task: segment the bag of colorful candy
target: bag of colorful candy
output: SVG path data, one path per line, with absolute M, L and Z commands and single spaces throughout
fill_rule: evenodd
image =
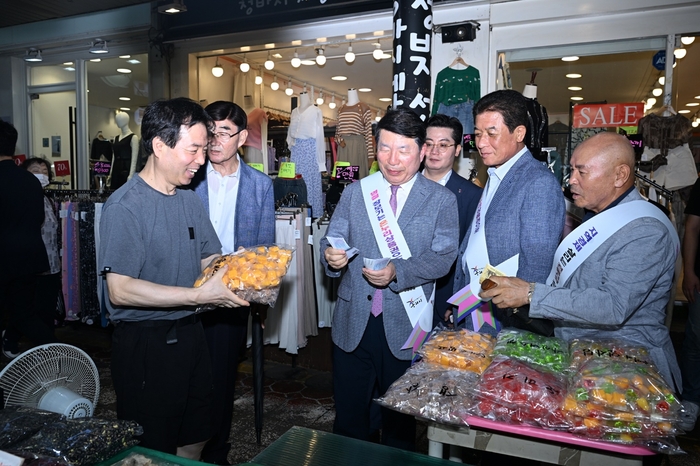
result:
M 541 370 L 529 364 L 511 357 L 496 356 L 483 374 L 474 389 L 474 402 L 471 413 L 480 417 L 513 424 L 525 424 L 557 430 L 568 430 L 571 425 L 562 409 L 567 390 L 567 382 L 563 375 Z
M 498 335 L 496 344 L 493 351 L 493 356 L 503 355 L 523 361 L 541 369 L 556 373 L 560 373 L 569 366 L 570 362 L 568 345 L 564 340 L 553 337 L 547 337 L 519 329 L 503 329 Z
M 287 272 L 292 256 L 294 248 L 282 245 L 273 245 L 271 246 L 258 246 L 247 248 L 239 248 L 236 252 L 218 257 L 209 264 L 195 282 L 194 287 L 199 287 L 212 277 L 218 270 L 227 265 L 228 269 L 222 280 L 229 289 L 241 298 L 251 302 L 274 306 L 278 296 L 282 278 Z M 199 310 L 211 310 L 215 306 L 206 306 Z
M 419 349 L 419 354 L 424 361 L 449 367 L 471 371 L 481 375 L 491 361 L 491 355 L 495 342 L 494 338 L 489 335 L 475 332 L 465 329 L 456 330 L 443 328 L 435 328 L 432 333 L 429 340 Z
M 606 359 L 614 361 L 632 362 L 636 362 L 652 366 L 652 361 L 647 349 L 641 346 L 632 344 L 621 340 L 611 339 L 602 339 L 598 340 L 584 339 L 574 339 L 569 342 L 569 350 L 571 357 L 570 371 L 575 374 L 583 364 L 592 359 Z
M 471 403 L 471 389 L 476 383 L 478 376 L 475 372 L 447 368 L 441 365 L 421 361 L 409 368 L 406 373 L 394 382 L 383 396 L 375 400 L 380 405 L 412 416 L 416 416 L 441 423 L 463 424 L 469 407 Z

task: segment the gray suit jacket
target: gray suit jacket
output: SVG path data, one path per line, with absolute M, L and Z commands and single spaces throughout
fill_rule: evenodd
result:
M 519 265 L 517 277 L 530 282 L 544 282 L 549 274 L 556 249 L 561 239 L 565 218 L 565 201 L 560 185 L 552 173 L 541 163 L 535 160 L 528 150 L 511 168 L 503 179 L 494 195 L 485 217 L 484 224 L 487 246 L 491 265 L 496 265 L 519 253 Z M 469 232 L 460 245 L 458 264 L 455 274 L 454 291 L 458 291 L 469 283 L 469 279 L 462 268 L 462 259 L 469 240 Z M 504 321 L 502 313 L 497 313 L 498 318 Z M 509 325 L 507 319 L 504 324 Z
M 383 319 L 386 337 L 392 352 L 398 359 L 407 360 L 412 358 L 411 349 L 400 350 L 413 330 L 398 293 L 416 286 L 423 286 L 426 297 L 430 297 L 434 286 L 433 281 L 447 273 L 457 254 L 459 230 L 456 198 L 452 192 L 417 173 L 415 183 L 397 220 L 413 256 L 409 260 L 393 260 L 396 270 L 396 280 L 383 290 Z M 381 253 L 374 237 L 363 199 L 361 185 L 357 182 L 346 187 L 332 217 L 326 235 L 342 237 L 351 245 L 359 249 L 359 254 L 352 259 L 343 271 L 330 270 L 323 253 L 329 245 L 325 237 L 320 242 L 321 259 L 327 274 L 332 277 L 343 275 L 338 291 L 338 300 L 332 324 L 333 342 L 345 351 L 353 351 L 358 345 L 364 333 L 371 314 L 371 301 L 375 288 L 362 276 L 363 258 L 380 258 Z
M 665 325 L 666 305 L 670 297 L 676 259 L 678 252 L 668 230 L 659 220 L 646 217 L 631 222 L 605 241 L 572 275 L 562 287 L 550 287 L 543 284 L 536 285 L 530 309 L 530 316 L 555 319 L 555 335 L 568 341 L 575 338 L 616 338 L 646 347 L 664 379 L 673 387 L 674 380 L 679 391 L 682 386 L 680 372 L 668 330 Z M 620 202 L 620 206 L 632 201 L 642 199 L 637 191 L 633 190 Z

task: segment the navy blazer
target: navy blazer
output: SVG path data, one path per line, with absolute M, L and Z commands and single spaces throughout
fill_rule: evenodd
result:
M 462 243 L 464 237 L 470 226 L 482 193 L 482 189 L 470 181 L 453 171 L 445 187 L 454 193 L 457 199 L 457 203 L 459 219 L 459 242 Z M 436 291 L 434 311 L 434 325 L 444 321 L 444 317 L 446 309 L 451 309 L 452 305 L 447 304 L 447 300 L 452 296 L 453 292 L 454 279 L 457 263 L 455 262 L 452 266 L 449 273 L 436 281 Z
M 275 240 L 275 230 L 274 199 L 272 182 L 269 176 L 249 166 L 239 157 L 239 179 L 238 194 L 236 204 L 234 232 L 234 248 L 273 244 Z M 208 213 L 209 209 L 208 184 L 206 175 L 207 169 L 207 163 L 198 170 L 189 187 L 199 195 Z

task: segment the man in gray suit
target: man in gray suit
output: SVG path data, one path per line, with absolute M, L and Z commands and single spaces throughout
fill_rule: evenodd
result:
M 528 120 L 525 98 L 517 91 L 501 89 L 485 96 L 474 105 L 476 146 L 484 163 L 488 168 L 489 178 L 469 230 L 460 247 L 454 287 L 456 292 L 471 282 L 471 289 L 478 291 L 479 277 L 487 264 L 497 267 L 503 262 L 517 255 L 517 276 L 527 281 L 543 281 L 549 273 L 556 248 L 561 238 L 565 219 L 565 203 L 561 188 L 553 174 L 529 152 L 524 142 Z M 494 308 L 495 318 L 504 326 L 526 327 L 525 323 L 508 308 Z M 551 323 L 537 322 L 540 333 L 551 333 Z M 497 330 L 485 323 L 480 331 L 495 334 Z M 472 329 L 472 321 L 467 317 L 466 327 Z M 527 328 L 535 327 L 531 322 Z
M 346 187 L 334 212 L 325 238 L 321 241 L 322 261 L 328 275 L 334 277 L 342 276 L 332 328 L 334 394 L 336 406 L 335 433 L 364 440 L 369 439 L 371 397 L 376 386 L 380 395 L 411 365 L 412 349 L 404 347 L 414 327 L 415 311 L 425 312 L 432 324 L 432 304 L 427 305 L 434 290 L 434 281 L 447 273 L 456 257 L 459 231 L 457 204 L 454 194 L 447 189 L 423 177 L 418 171 L 425 154 L 426 130 L 420 118 L 409 109 L 401 108 L 387 113 L 377 125 L 377 159 L 380 171 Z M 382 409 L 381 440 L 383 444 L 410 450 L 415 449 L 415 418 L 389 410 Z M 339 237 L 360 251 L 357 256 L 349 258 L 344 250 L 329 246 L 328 238 Z M 392 259 L 378 271 L 362 265 L 365 259 L 378 259 L 383 257 Z
M 665 311 L 670 295 L 679 243 L 674 228 L 660 209 L 643 200 L 634 187 L 634 151 L 625 137 L 611 133 L 601 133 L 586 140 L 577 147 L 571 160 L 572 170 L 570 184 L 575 204 L 587 211 L 583 224 L 566 237 L 557 251 L 556 264 L 547 280 L 535 282 L 512 277 L 490 277 L 498 286 L 482 293 L 481 297 L 490 297 L 498 306 L 515 308 L 529 304 L 529 316 L 552 319 L 556 322 L 555 335 L 566 340 L 577 338 L 615 338 L 646 347 L 659 371 L 669 385 L 681 388 L 680 372 L 665 321 Z M 560 251 L 566 265 L 560 268 Z

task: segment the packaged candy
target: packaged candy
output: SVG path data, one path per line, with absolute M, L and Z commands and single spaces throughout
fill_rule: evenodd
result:
M 595 358 L 627 362 L 636 362 L 648 365 L 653 365 L 651 358 L 646 348 L 619 340 L 609 339 L 592 340 L 588 339 L 575 339 L 569 342 L 569 350 L 571 357 L 570 371 L 573 373 L 577 372 L 580 367 L 588 361 Z
M 421 361 L 408 369 L 405 374 L 395 381 L 383 396 L 374 400 L 381 405 L 408 415 L 415 416 L 442 423 L 463 424 L 471 403 L 471 391 L 476 383 L 478 376 L 475 372 L 447 368 L 441 365 Z
M 565 341 L 558 338 L 544 336 L 518 329 L 504 329 L 499 333 L 493 352 L 494 357 L 500 355 L 511 357 L 551 372 L 560 373 L 570 365 L 568 345 Z
M 566 430 L 571 426 L 562 409 L 567 391 L 566 379 L 562 375 L 540 370 L 518 359 L 497 355 L 483 374 L 475 389 L 475 400 L 472 414 L 489 419 L 514 424 L 526 424 L 558 430 Z
M 464 329 L 455 330 L 449 329 L 434 329 L 430 338 L 422 347 L 419 352 L 424 361 L 441 365 L 470 371 L 480 374 L 484 371 L 491 361 L 491 354 L 495 341 L 490 335 L 479 333 Z
M 218 270 L 226 265 L 229 267 L 223 280 L 227 287 L 242 299 L 252 302 L 274 306 L 278 296 L 281 279 L 286 273 L 290 263 L 294 249 L 290 247 L 279 245 L 259 246 L 247 248 L 240 248 L 236 252 L 218 257 L 209 264 L 195 282 L 194 287 L 199 287 L 215 274 Z M 205 306 L 202 310 L 210 310 L 215 306 Z
M 653 367 L 640 363 L 615 361 L 608 359 L 592 359 L 583 365 L 572 381 L 565 406 L 567 413 L 574 416 L 601 420 L 652 423 L 677 423 L 682 406 L 672 391 Z M 663 432 L 671 429 L 662 428 Z

